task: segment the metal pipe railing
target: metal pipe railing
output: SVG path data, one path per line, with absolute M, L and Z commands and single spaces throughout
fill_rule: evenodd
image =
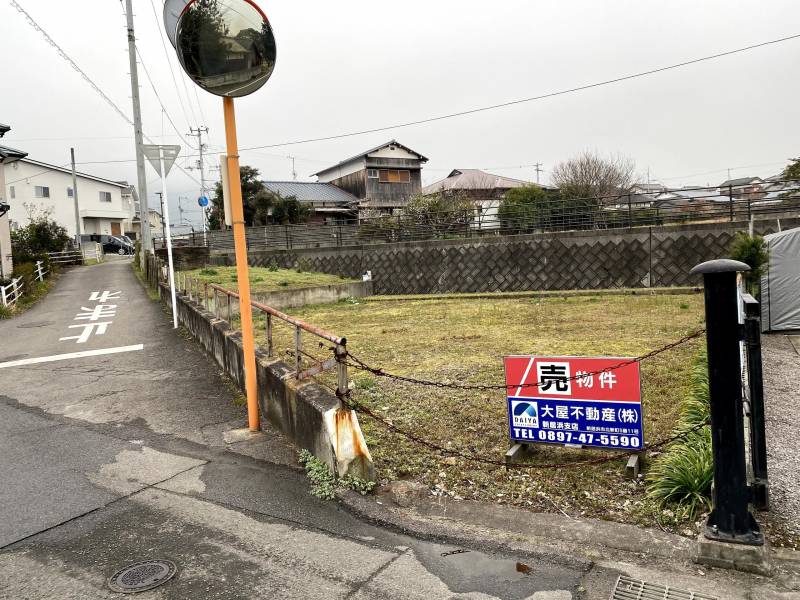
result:
M 257 301 L 251 300 L 250 305 L 265 316 L 265 330 L 267 345 L 267 356 L 272 357 L 274 353 L 273 331 L 274 321 L 273 317 L 288 324 L 294 328 L 294 356 L 295 378 L 301 380 L 337 367 L 337 395 L 341 398 L 347 392 L 348 382 L 347 365 L 345 360 L 347 355 L 346 338 L 338 336 L 318 327 Z M 302 348 L 303 338 L 303 331 L 334 344 L 334 356 L 327 360 L 319 360 L 307 369 L 302 370 L 302 360 L 304 356 L 313 360 L 313 356 L 304 352 Z M 215 314 L 219 319 L 220 303 L 217 299 L 219 295 L 225 296 L 227 300 L 228 322 L 231 323 L 231 307 L 233 299 L 240 300 L 239 294 L 216 284 L 204 283 L 205 289 L 211 289 L 214 295 L 214 304 Z

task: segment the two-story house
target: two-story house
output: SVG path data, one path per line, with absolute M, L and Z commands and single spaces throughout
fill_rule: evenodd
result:
M 13 262 L 10 232 L 10 220 L 12 216 L 11 206 L 7 198 L 4 176 L 5 165 L 18 161 L 27 156 L 25 152 L 4 146 L 0 146 L 0 280 L 10 279 L 13 268 Z M 0 137 L 10 130 L 9 126 L 0 124 Z
M 429 160 L 415 151 L 399 143 L 395 139 L 354 156 L 315 174 L 319 182 L 332 184 L 348 192 L 359 199 L 359 215 L 393 214 L 403 209 L 411 197 L 421 192 L 421 166 Z
M 76 236 L 76 218 L 72 174 L 70 169 L 31 159 L 26 157 L 3 166 L 5 173 L 5 198 L 11 208 L 12 227 L 24 227 L 33 218 L 46 215 L 64 227 L 70 237 Z M 128 201 L 123 201 L 123 194 L 129 187 L 127 183 L 113 181 L 84 173 L 77 173 L 78 211 L 82 235 L 96 234 L 119 235 L 124 233 L 124 224 L 132 219 Z

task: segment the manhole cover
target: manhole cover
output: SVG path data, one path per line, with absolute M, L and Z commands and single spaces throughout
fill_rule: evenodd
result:
M 131 564 L 120 570 L 110 577 L 108 585 L 112 591 L 123 593 L 134 593 L 149 590 L 163 584 L 174 576 L 178 570 L 173 562 L 166 560 L 149 560 Z
M 719 600 L 718 598 L 694 592 L 687 591 L 656 584 L 649 583 L 644 581 L 620 575 L 612 595 L 611 600 Z

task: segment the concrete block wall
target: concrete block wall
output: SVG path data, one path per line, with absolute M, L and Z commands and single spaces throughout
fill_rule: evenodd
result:
M 747 221 L 611 230 L 582 231 L 510 236 L 488 236 L 470 239 L 425 241 L 325 248 L 250 251 L 249 264 L 260 267 L 276 262 L 280 267 L 311 270 L 358 278 L 367 270 L 372 271 L 375 294 L 409 294 L 656 287 L 700 285 L 700 279 L 689 275 L 690 269 L 699 262 L 728 256 L 735 232 L 749 230 Z M 755 232 L 763 234 L 799 225 L 800 219 L 791 219 L 755 221 Z M 215 264 L 232 264 L 233 252 L 212 252 L 211 262 Z
M 340 476 L 351 475 L 374 481 L 374 467 L 356 417 L 352 411 L 341 409 L 337 398 L 326 389 L 311 381 L 298 382 L 294 379 L 292 367 L 278 359 L 268 357 L 265 352 L 256 349 L 257 386 L 261 416 L 288 436 L 299 448 L 308 450 Z M 178 294 L 177 299 L 179 321 L 237 384 L 244 391 L 243 349 L 241 332 L 233 330 L 226 321 L 217 318 L 202 307 Z M 163 302 L 170 304 L 170 293 L 164 285 L 161 295 Z M 330 424 L 345 421 L 348 427 L 335 427 Z M 352 453 L 352 441 L 357 440 L 357 453 Z

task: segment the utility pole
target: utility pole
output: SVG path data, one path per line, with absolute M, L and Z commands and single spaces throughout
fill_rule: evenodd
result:
M 162 238 L 166 238 L 165 220 L 165 216 L 164 209 L 165 211 L 163 193 L 161 192 L 156 192 L 156 195 L 158 195 L 160 200 L 161 215 L 162 225 Z
M 297 180 L 297 175 L 295 167 L 295 157 L 291 156 L 287 157 L 292 160 L 292 174 L 293 180 Z
M 81 250 L 81 221 L 78 200 L 78 194 L 76 173 L 75 164 L 75 155 L 74 148 L 70 148 L 71 160 L 72 179 L 73 187 L 72 185 L 74 208 L 76 232 L 76 237 L 77 249 Z
M 536 180 L 537 186 L 540 182 L 540 174 L 543 170 L 540 168 L 543 166 L 542 163 L 536 163 L 534 164 L 536 175 Z
M 136 47 L 132 6 L 132 0 L 125 0 L 130 71 L 133 109 L 134 126 L 137 172 L 137 179 L 140 205 L 141 243 L 142 251 L 140 255 L 141 262 L 140 266 L 144 268 L 147 253 L 152 247 L 152 239 L 149 224 L 148 200 L 143 149 L 143 138 L 136 54 Z
M 202 133 L 208 133 L 208 128 L 204 126 L 196 129 L 190 127 L 190 133 L 186 136 L 196 136 L 198 141 L 198 146 L 199 156 L 198 167 L 200 172 L 201 188 L 201 196 L 207 196 L 204 169 L 204 145 L 202 141 Z M 207 208 L 206 207 L 202 207 L 202 222 L 204 238 L 204 243 L 205 241 L 206 234 Z

